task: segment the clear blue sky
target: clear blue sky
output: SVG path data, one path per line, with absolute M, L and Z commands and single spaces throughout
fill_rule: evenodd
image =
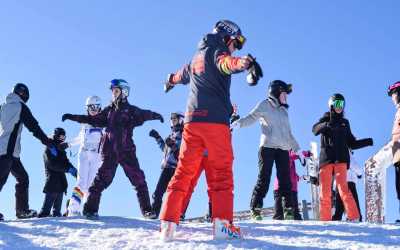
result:
M 395 109 L 386 94 L 388 84 L 399 79 L 400 37 L 398 25 L 400 4 L 397 0 L 378 1 L 346 0 L 327 1 L 171 1 L 26 1 L 3 1 L 0 10 L 0 100 L 3 101 L 15 82 L 26 82 L 32 91 L 29 106 L 48 135 L 56 126 L 63 126 L 70 138 L 78 133 L 79 125 L 71 122 L 61 123 L 62 113 L 83 113 L 85 97 L 95 94 L 101 96 L 105 104 L 109 103 L 111 93 L 108 89 L 108 81 L 114 78 L 123 78 L 130 82 L 132 90 L 129 100 L 132 104 L 159 112 L 168 117 L 171 111 L 184 110 L 188 91 L 187 87 L 180 86 L 165 95 L 161 88 L 166 75 L 190 60 L 199 41 L 219 19 L 230 19 L 239 24 L 248 40 L 240 55 L 250 53 L 257 57 L 263 67 L 265 76 L 257 87 L 247 87 L 244 74 L 234 76 L 231 91 L 232 99 L 239 107 L 239 112 L 244 115 L 266 96 L 267 82 L 274 79 L 280 79 L 293 83 L 295 92 L 289 97 L 292 128 L 303 149 L 308 149 L 310 140 L 320 140 L 311 133 L 312 124 L 327 110 L 327 100 L 332 93 L 341 91 L 347 98 L 346 116 L 350 119 L 353 132 L 357 137 L 373 137 L 376 146 L 356 151 L 358 162 L 363 162 L 389 140 Z M 259 124 L 234 133 L 235 210 L 248 209 L 251 194 L 258 172 L 257 155 L 260 132 Z M 160 171 L 161 154 L 153 138 L 148 137 L 149 130 L 155 128 L 165 137 L 169 132 L 169 125 L 153 121 L 134 130 L 134 139 L 137 145 L 137 154 L 148 181 L 150 192 L 154 190 Z M 100 210 L 100 215 L 140 216 L 135 192 L 120 168 L 112 185 L 103 194 Z M 39 210 L 43 201 L 44 169 L 42 157 L 43 146 L 24 129 L 22 160 L 30 176 L 30 206 Z M 14 178 L 10 176 L 0 195 L 0 210 L 8 217 L 14 217 Z M 189 208 L 188 216 L 203 215 L 207 208 L 206 187 L 201 179 Z M 398 207 L 394 185 L 394 167 L 388 170 L 388 221 L 394 221 Z M 300 183 L 300 199 L 309 199 L 309 185 Z M 272 205 L 272 192 L 269 193 L 264 205 Z M 69 177 L 69 196 L 75 180 Z M 364 187 L 359 183 L 359 195 L 363 197 Z M 299 166 L 298 173 L 304 172 Z M 77 157 L 70 159 L 76 163 Z

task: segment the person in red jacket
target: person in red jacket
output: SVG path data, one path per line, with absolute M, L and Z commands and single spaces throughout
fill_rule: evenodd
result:
M 230 54 L 242 47 L 245 41 L 240 29 L 235 23 L 225 20 L 217 22 L 212 33 L 206 35 L 199 44 L 198 49 L 191 62 L 176 73 L 170 75 L 164 89 L 167 91 L 177 84 L 190 84 L 190 91 L 185 118 L 183 137 L 177 169 L 168 186 L 166 199 L 163 205 L 160 217 L 161 221 L 161 239 L 165 241 L 172 240 L 181 215 L 183 201 L 188 191 L 190 183 L 200 166 L 203 159 L 204 150 L 208 149 L 208 163 L 205 167 L 205 172 L 214 171 L 214 177 L 208 184 L 210 191 L 214 228 L 214 239 L 240 238 L 240 230 L 232 225 L 233 215 L 233 175 L 232 171 L 233 155 L 229 122 L 233 109 L 230 97 L 231 74 L 243 72 L 251 67 L 252 57 L 234 57 Z

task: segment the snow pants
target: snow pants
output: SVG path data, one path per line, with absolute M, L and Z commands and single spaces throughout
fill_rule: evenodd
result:
M 320 168 L 320 183 L 321 187 L 320 198 L 320 220 L 324 221 L 328 221 L 332 220 L 331 210 L 332 196 L 332 178 L 334 175 L 337 185 L 337 189 L 344 204 L 344 206 L 348 219 L 353 220 L 359 219 L 360 215 L 357 208 L 355 201 L 348 187 L 347 180 L 347 163 L 339 163 L 337 164 L 329 164 L 325 165 Z
M 39 216 L 45 217 L 50 215 L 50 212 L 53 207 L 52 216 L 55 217 L 60 217 L 62 216 L 61 211 L 62 202 L 64 193 L 46 193 L 44 202 L 43 203 Z
M 160 212 L 162 204 L 162 200 L 165 192 L 166 192 L 167 188 L 168 185 L 175 172 L 175 168 L 163 168 L 160 176 L 155 190 L 152 196 L 153 200 L 152 207 L 154 213 L 155 213 L 158 217 Z
M 84 206 L 84 213 L 91 213 L 98 212 L 101 194 L 112 182 L 119 163 L 122 167 L 131 184 L 136 188 L 137 196 L 142 214 L 144 214 L 151 211 L 150 199 L 147 184 L 145 180 L 145 176 L 139 165 L 139 163 L 134 150 L 131 151 L 123 152 L 114 153 L 116 152 L 108 153 L 103 155 L 103 161 L 93 182 L 89 189 L 89 194 L 86 202 Z
M 184 218 L 192 195 L 194 191 L 194 189 L 197 184 L 199 178 L 200 178 L 201 174 L 206 168 L 210 170 L 207 172 L 208 171 L 205 172 L 206 176 L 206 180 L 208 184 L 209 183 L 213 182 L 212 178 L 213 178 L 212 170 L 213 169 L 208 166 L 208 157 L 204 156 L 202 160 L 201 165 L 193 178 L 190 183 L 190 186 L 186 195 L 183 201 L 182 208 L 182 213 L 181 213 L 183 217 Z M 207 190 L 209 198 L 209 210 L 208 212 L 210 217 L 212 217 L 211 195 L 210 189 L 209 185 L 207 189 Z
M 286 199 L 288 209 L 293 207 L 291 192 L 291 185 L 289 165 L 289 152 L 285 150 L 263 147 L 259 148 L 259 173 L 258 177 L 257 182 L 254 188 L 250 205 L 251 209 L 259 208 L 263 208 L 263 201 L 268 191 L 270 183 L 272 171 L 273 164 L 276 163 L 277 177 L 279 182 L 279 186 L 281 194 Z
M 397 195 L 398 200 L 400 200 L 400 162 L 395 164 L 395 180 Z
M 332 218 L 332 220 L 337 221 L 341 221 L 344 211 L 344 207 L 343 202 L 340 196 L 339 192 L 335 192 L 335 212 Z M 358 211 L 360 216 L 359 221 L 362 222 L 362 218 L 357 191 L 356 187 L 356 183 L 352 182 L 346 182 L 348 183 L 348 187 L 356 203 Z
M 206 148 L 208 151 L 208 163 L 205 167 L 206 174 L 212 172 L 212 177 L 208 184 L 212 206 L 212 210 L 213 218 L 218 218 L 233 221 L 233 175 L 232 171 L 233 155 L 231 140 L 231 133 L 228 125 L 212 123 L 193 122 L 185 124 L 177 169 L 167 188 L 167 196 L 162 208 L 160 219 L 166 221 L 170 221 L 178 224 L 182 210 L 183 202 L 188 193 L 191 181 L 199 170 Z
M 4 155 L 0 157 L 0 192 L 7 181 L 7 180 L 10 173 L 15 177 L 16 181 L 15 187 L 16 209 L 16 213 L 21 212 L 29 210 L 28 198 L 29 200 L 29 178 L 27 173 L 19 158 L 12 157 L 10 156 Z
M 282 194 L 277 190 L 275 191 L 274 192 L 274 200 L 275 202 L 273 219 L 278 220 L 282 220 L 284 219 L 284 215 Z M 301 216 L 298 204 L 298 192 L 294 191 L 291 192 L 292 197 L 292 201 L 294 208 L 293 206 L 294 218 L 296 220 L 302 220 L 302 216 Z
M 79 153 L 78 170 L 77 182 L 72 192 L 72 196 L 69 203 L 68 208 L 68 212 L 71 214 L 79 213 L 81 208 L 81 204 L 84 198 L 87 197 L 90 185 L 92 184 L 95 177 L 102 163 L 101 154 L 96 151 L 81 150 Z

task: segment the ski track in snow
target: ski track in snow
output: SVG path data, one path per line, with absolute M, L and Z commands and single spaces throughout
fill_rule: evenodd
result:
M 400 249 L 400 225 L 389 224 L 383 225 L 377 225 L 365 223 L 351 224 L 342 222 L 288 221 L 278 221 L 266 220 L 259 222 L 248 221 L 237 223 L 245 235 L 245 239 L 241 240 L 221 241 L 212 240 L 211 224 L 191 223 L 183 223 L 178 227 L 175 241 L 167 243 L 159 242 L 159 221 L 151 221 L 142 219 L 115 217 L 101 217 L 100 221 L 91 221 L 80 218 L 48 218 L 0 222 L 0 249 L 133 249 L 230 249 L 312 249 Z

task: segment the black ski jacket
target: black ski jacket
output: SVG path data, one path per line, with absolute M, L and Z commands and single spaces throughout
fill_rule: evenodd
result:
M 328 112 L 326 112 L 313 127 L 312 132 L 317 136 L 321 134 L 321 147 L 319 161 L 320 159 L 320 167 L 332 163 L 345 163 L 349 164 L 350 160 L 349 149 L 353 150 L 362 148 L 368 146 L 372 146 L 372 140 L 371 138 L 359 140 L 355 138 L 351 131 L 349 121 L 341 116 L 331 118 L 331 114 Z

